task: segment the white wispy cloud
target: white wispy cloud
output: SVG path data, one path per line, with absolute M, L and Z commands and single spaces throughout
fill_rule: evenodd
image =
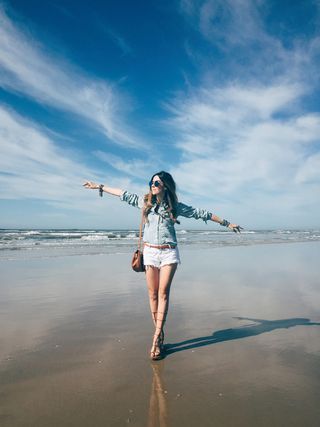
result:
M 92 180 L 98 182 L 107 174 L 110 185 L 115 185 L 114 178 L 111 170 L 94 170 L 88 167 L 80 159 L 79 153 L 66 149 L 61 148 L 48 134 L 46 130 L 33 122 L 25 119 L 11 110 L 0 105 L 0 185 L 0 199 L 14 199 L 18 200 L 29 199 L 40 200 L 59 207 L 94 213 L 99 204 L 98 198 L 93 198 L 89 195 L 90 191 L 83 190 L 82 183 L 86 180 Z M 130 180 L 124 178 L 117 181 L 118 186 L 125 188 L 131 184 Z
M 43 104 L 78 115 L 83 118 L 97 130 L 104 133 L 111 142 L 137 148 L 145 146 L 142 139 L 138 137 L 136 132 L 128 125 L 125 115 L 130 105 L 130 100 L 128 96 L 120 92 L 113 83 L 91 77 L 84 72 L 56 54 L 46 51 L 44 46 L 8 18 L 3 7 L 0 4 L 0 66 L 2 70 L 0 77 L 0 85 L 7 90 L 24 94 Z
M 122 37 L 118 33 L 111 29 L 107 29 L 105 30 L 109 36 L 113 41 L 119 48 L 121 51 L 123 55 L 133 55 L 133 51 L 132 49 L 126 40 Z
M 233 45 L 238 47 L 245 44 L 247 48 L 250 43 L 256 44 L 261 42 L 265 45 L 271 41 L 275 44 L 278 43 L 276 39 L 272 39 L 266 32 L 263 19 L 263 13 L 266 7 L 265 1 L 243 0 L 180 0 L 180 11 L 186 18 L 191 25 L 207 40 L 223 49 L 226 49 Z
M 301 100 L 309 90 L 309 86 L 301 82 L 280 84 L 279 80 L 269 85 L 257 84 L 243 85 L 234 83 L 224 87 L 207 87 L 199 86 L 186 95 L 177 97 L 166 105 L 171 117 L 165 123 L 176 139 L 175 147 L 180 150 L 181 160 L 173 167 L 168 168 L 176 180 L 181 200 L 194 205 L 211 209 L 219 215 L 225 214 L 249 227 L 262 226 L 270 220 L 275 225 L 290 226 L 305 225 L 306 218 L 312 216 L 320 207 L 320 201 L 317 195 L 320 189 L 319 155 L 317 151 L 320 132 L 320 113 L 311 113 L 303 112 L 300 107 Z M 94 153 L 113 168 L 132 177 L 136 181 L 155 172 L 155 160 L 122 159 L 121 157 L 98 151 Z M 146 188 L 131 184 L 130 188 L 141 194 Z M 192 227 L 202 226 L 192 223 Z M 306 208 L 309 214 L 303 213 Z
M 101 199 L 97 191 L 84 189 L 82 185 L 85 180 L 89 180 L 106 183 L 112 187 L 128 189 L 139 192 L 140 188 L 130 179 L 125 176 L 120 177 L 113 174 L 111 168 L 103 168 L 96 170 L 88 167 L 77 152 L 61 148 L 60 142 L 53 139 L 49 132 L 35 123 L 22 117 L 6 107 L 0 104 L 0 199 L 24 201 L 28 208 L 28 200 L 40 202 L 38 211 L 35 218 L 24 217 L 23 212 L 12 212 L 14 220 L 7 216 L 0 218 L 3 226 L 13 227 L 16 220 L 21 224 L 30 224 L 35 227 L 44 226 L 48 227 L 57 226 L 82 227 L 86 224 L 91 224 L 91 227 L 111 228 L 124 227 L 137 227 L 139 214 L 135 209 L 128 209 L 117 197 L 107 196 Z
M 295 180 L 298 184 L 303 183 L 312 183 L 319 184 L 320 182 L 320 153 L 316 153 L 314 154 L 309 156 L 299 169 L 296 175 Z
M 266 1 L 242 0 L 201 0 L 194 2 L 190 0 L 180 0 L 180 11 L 193 29 L 197 31 L 205 41 L 219 50 L 222 54 L 218 62 L 228 71 L 221 75 L 216 68 L 215 55 L 212 62 L 208 59 L 208 47 L 204 48 L 202 52 L 197 43 L 194 47 L 190 38 L 186 44 L 186 51 L 189 56 L 197 65 L 204 63 L 208 70 L 202 70 L 205 77 L 212 80 L 212 76 L 223 78 L 230 76 L 235 79 L 242 81 L 255 78 L 259 81 L 268 82 L 270 78 L 283 74 L 290 69 L 290 76 L 298 81 L 302 68 L 304 72 L 304 80 L 319 81 L 317 70 L 319 61 L 320 43 L 319 35 L 315 34 L 311 40 L 304 37 L 292 36 L 288 44 L 270 32 L 267 23 L 268 12 L 271 6 Z M 318 18 L 315 14 L 313 24 L 316 29 Z
M 320 111 L 305 111 L 306 100 L 318 86 L 317 78 L 311 77 L 310 70 L 315 70 L 317 65 L 318 38 L 295 42 L 290 49 L 285 48 L 281 41 L 267 33 L 258 3 L 248 0 L 230 1 L 210 0 L 194 2 L 183 0 L 180 4 L 182 12 L 203 37 L 225 52 L 237 51 L 236 55 L 247 59 L 247 71 L 239 59 L 239 65 L 227 56 L 223 66 L 228 62 L 232 69 L 224 68 L 226 74 L 222 80 L 217 77 L 213 63 L 200 68 L 203 77 L 199 84 L 192 87 L 185 93 L 174 97 L 165 107 L 171 116 L 166 122 L 176 136 L 176 145 L 180 149 L 181 159 L 173 171 L 178 183 L 188 183 L 182 187 L 186 195 L 196 202 L 200 199 L 205 199 L 224 210 L 260 226 L 271 222 L 291 226 L 317 222 L 317 213 L 320 207 L 320 175 L 319 171 Z
M 119 156 L 98 150 L 93 153 L 95 156 L 109 165 L 114 169 L 120 172 L 128 175 L 135 178 L 137 180 L 144 180 L 145 184 L 140 188 L 146 191 L 147 180 L 158 170 L 161 170 L 163 162 L 159 157 L 155 157 L 149 156 L 142 159 L 125 159 Z
M 86 190 L 82 185 L 85 180 L 106 183 L 112 187 L 137 191 L 141 189 L 126 175 L 116 176 L 110 167 L 95 169 L 87 166 L 83 156 L 79 152 L 62 147 L 58 136 L 52 137 L 52 133 L 30 120 L 25 119 L 7 107 L 0 105 L 0 200 L 10 200 L 25 201 L 27 210 L 29 200 L 38 201 L 42 207 L 42 212 L 36 213 L 35 218 L 26 216 L 18 212 L 13 212 L 12 216 L 18 219 L 19 223 L 28 226 L 45 226 L 80 227 L 85 225 L 94 227 L 111 228 L 137 226 L 139 216 L 135 209 L 128 209 L 117 197 L 107 196 L 101 199 L 96 190 Z M 1 218 L 2 225 L 11 227 L 16 223 L 6 216 Z
M 85 176 L 96 176 L 96 174 L 79 161 L 71 160 L 74 153 L 60 148 L 37 124 L 23 118 L 7 108 L 0 106 L 0 160 L 1 180 L 0 197 L 10 199 L 25 199 L 29 198 L 49 200 L 68 200 L 70 193 L 76 191 Z
M 288 118 L 285 113 L 291 112 L 291 104 L 298 101 L 303 93 L 303 86 L 263 87 L 236 86 L 207 90 L 199 89 L 193 97 L 176 99 L 171 111 L 174 115 L 168 123 L 177 135 L 177 144 L 181 151 L 182 157 L 174 172 L 178 182 L 188 182 L 188 192 L 208 197 L 232 198 L 242 194 L 264 194 L 266 200 L 271 201 L 274 193 L 288 194 L 298 192 L 300 196 L 296 201 L 302 204 L 305 197 L 305 188 L 301 185 L 310 181 L 320 187 L 320 179 L 317 169 L 319 158 L 316 151 L 319 143 L 320 127 L 320 113 L 299 113 L 294 110 Z M 220 96 L 223 92 L 225 96 L 222 103 Z
M 259 2 L 254 2 L 250 0 L 207 0 L 202 2 L 201 6 L 197 10 L 197 14 L 199 29 L 203 36 L 214 43 L 219 44 L 221 48 L 224 44 L 238 45 L 254 41 L 261 40 L 266 40 L 266 33 L 262 30 L 263 23 L 260 19 L 258 11 L 259 6 Z

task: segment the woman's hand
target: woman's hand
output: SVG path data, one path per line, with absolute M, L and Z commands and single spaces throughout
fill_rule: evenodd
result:
M 89 189 L 99 189 L 99 184 L 93 183 L 95 182 L 87 181 L 82 185 L 86 188 Z
M 240 233 L 243 228 L 241 226 L 234 224 L 229 224 L 228 228 L 235 232 L 236 233 Z

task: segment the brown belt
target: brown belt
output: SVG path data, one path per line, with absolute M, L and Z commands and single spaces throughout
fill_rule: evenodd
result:
M 171 248 L 172 249 L 176 248 L 176 245 L 164 244 L 166 245 L 153 245 L 148 243 L 144 243 L 144 245 L 152 248 L 163 249 L 167 249 Z

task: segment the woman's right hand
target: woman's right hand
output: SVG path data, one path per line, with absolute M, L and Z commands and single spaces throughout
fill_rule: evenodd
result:
M 91 181 L 86 181 L 83 185 L 85 188 L 90 189 L 99 189 L 99 184 L 97 184 Z

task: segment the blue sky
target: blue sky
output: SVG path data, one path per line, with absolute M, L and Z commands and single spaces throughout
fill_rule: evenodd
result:
M 161 169 L 171 172 L 177 182 L 179 199 L 194 206 L 205 208 L 246 228 L 278 228 L 319 227 L 320 197 L 320 96 L 319 92 L 320 32 L 320 2 L 316 0 L 275 1 L 265 0 L 164 0 L 72 1 L 0 0 L 0 227 L 125 228 L 138 227 L 140 213 L 111 196 L 100 199 L 97 192 L 83 189 L 82 182 L 88 179 L 144 194 L 151 175 Z M 183 218 L 181 228 L 217 227 Z

